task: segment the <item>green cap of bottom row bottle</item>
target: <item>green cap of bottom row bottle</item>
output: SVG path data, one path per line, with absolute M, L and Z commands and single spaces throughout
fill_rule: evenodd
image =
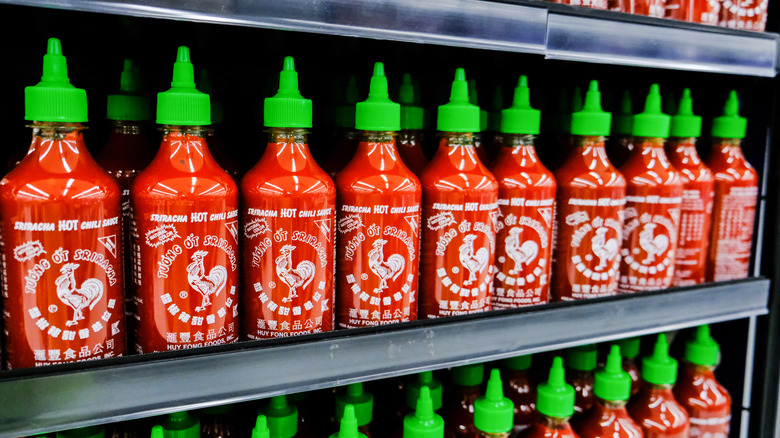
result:
M 641 375 L 643 380 L 649 383 L 659 385 L 670 385 L 676 383 L 677 369 L 677 361 L 668 355 L 668 351 L 669 347 L 666 336 L 664 333 L 658 335 L 654 350 L 652 355 L 644 357 L 642 361 L 642 366 Z
M 419 392 L 419 397 L 416 401 L 414 412 L 405 416 L 403 423 L 403 438 L 443 438 L 444 434 L 444 422 L 441 416 L 435 413 L 429 387 L 423 385 Z
M 604 369 L 596 372 L 594 382 L 593 391 L 595 396 L 604 400 L 611 401 L 625 401 L 629 399 L 632 380 L 628 373 L 623 370 L 622 365 L 622 359 L 619 345 L 612 345 Z
M 371 393 L 364 391 L 362 383 L 354 383 L 347 386 L 345 391 L 336 397 L 335 410 L 335 414 L 336 418 L 341 418 L 344 414 L 344 410 L 345 406 L 350 405 L 354 408 L 358 426 L 363 426 L 372 422 L 373 412 L 373 405 L 374 399 Z
M 43 65 L 41 81 L 34 86 L 29 86 L 24 89 L 25 101 L 25 119 L 31 121 L 76 123 L 87 122 L 87 99 L 85 90 L 73 86 L 69 79 L 66 59 L 63 55 L 60 39 L 55 38 L 49 38 L 47 52 L 43 58 Z
M 555 357 L 550 371 L 548 381 L 538 386 L 537 391 L 537 400 L 536 407 L 538 412 L 549 417 L 563 418 L 572 416 L 574 412 L 575 398 L 575 392 L 572 386 L 565 382 L 563 362 L 560 357 Z
M 156 123 L 167 125 L 200 126 L 211 124 L 210 96 L 197 90 L 194 77 L 194 68 L 190 58 L 190 52 L 187 47 L 183 46 L 178 48 L 176 60 L 174 64 L 171 86 L 169 90 L 157 94 L 157 104 Z
M 343 415 L 340 420 L 340 426 L 339 431 L 330 435 L 330 438 L 367 438 L 365 434 L 359 432 L 357 419 L 355 415 L 355 409 L 353 405 L 346 405 L 343 411 Z
M 582 109 L 573 113 L 571 117 L 571 134 L 575 135 L 590 136 L 606 136 L 610 134 L 611 124 L 611 113 L 602 110 L 601 103 L 601 94 L 600 94 L 597 81 L 593 80 L 590 83 Z
M 388 83 L 383 63 L 377 62 L 374 66 L 373 75 L 370 82 L 369 94 L 367 99 L 356 104 L 355 124 L 355 128 L 359 130 L 378 131 L 398 131 L 401 129 L 400 116 L 401 109 L 399 104 L 389 100 Z
M 500 373 L 498 369 L 492 369 L 488 382 L 485 395 L 477 398 L 474 404 L 474 425 L 478 430 L 488 433 L 505 433 L 511 431 L 513 427 L 514 413 L 514 406 L 511 400 L 503 396 L 502 382 L 500 377 Z
M 200 423 L 198 418 L 186 412 L 176 412 L 168 415 L 161 423 L 164 435 L 164 438 L 200 438 Z
M 268 427 L 270 431 L 271 438 L 290 438 L 296 435 L 298 430 L 298 409 L 294 404 L 288 403 L 286 395 L 276 396 L 271 398 L 266 408 L 260 412 L 266 416 Z
M 740 116 L 738 112 L 739 106 L 739 101 L 736 91 L 732 89 L 725 103 L 722 116 L 714 117 L 711 132 L 712 137 L 742 139 L 746 136 L 747 119 Z

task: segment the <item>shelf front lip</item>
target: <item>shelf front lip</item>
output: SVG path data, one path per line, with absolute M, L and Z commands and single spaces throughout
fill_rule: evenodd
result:
M 291 338 L 267 348 L 242 348 L 237 343 L 232 351 L 203 354 L 193 351 L 191 356 L 115 365 L 108 361 L 105 366 L 64 373 L 42 371 L 41 375 L 4 379 L 0 383 L 0 437 L 21 436 L 199 408 L 406 374 L 416 372 L 551 350 L 592 342 L 600 342 L 704 324 L 744 318 L 767 313 L 769 279 L 755 278 L 744 280 L 627 296 L 485 314 L 463 319 L 426 321 L 397 329 L 386 327 L 374 333 L 364 330 L 356 335 L 311 340 Z

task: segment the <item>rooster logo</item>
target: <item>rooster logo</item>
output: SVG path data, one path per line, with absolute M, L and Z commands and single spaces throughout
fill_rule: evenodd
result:
M 670 242 L 668 236 L 664 234 L 655 235 L 655 229 L 657 225 L 653 223 L 646 223 L 639 235 L 639 244 L 641 248 L 647 252 L 647 257 L 642 262 L 642 264 L 646 265 L 654 262 L 656 258 L 667 250 Z
M 381 238 L 373 241 L 373 249 L 368 254 L 368 261 L 369 267 L 373 273 L 379 277 L 380 281 L 380 286 L 374 292 L 381 292 L 381 290 L 388 288 L 387 281 L 389 279 L 395 280 L 399 277 L 405 266 L 405 259 L 399 254 L 392 254 L 385 262 L 383 251 L 384 245 L 388 242 Z
M 459 248 L 459 259 L 461 263 L 469 272 L 469 278 L 464 283 L 464 285 L 468 285 L 477 280 L 476 274 L 482 272 L 487 265 L 489 257 L 489 253 L 487 248 L 481 248 L 474 254 L 474 245 L 473 243 L 477 236 L 474 234 L 468 234 L 463 239 L 463 243 Z
M 198 312 L 205 310 L 207 305 L 211 305 L 210 295 L 218 296 L 227 283 L 227 271 L 225 267 L 221 266 L 214 266 L 207 275 L 204 266 L 204 258 L 209 252 L 200 250 L 194 253 L 191 257 L 192 261 L 187 267 L 188 281 L 192 288 L 202 295 L 202 304 L 194 309 Z
M 606 234 L 610 229 L 606 227 L 600 227 L 596 229 L 596 235 L 591 240 L 592 251 L 599 259 L 599 263 L 595 268 L 596 270 L 600 270 L 606 267 L 608 262 L 610 262 L 617 254 L 619 250 L 619 243 L 616 238 L 606 239 Z
M 505 249 L 507 254 L 515 263 L 514 269 L 509 271 L 509 275 L 514 275 L 522 272 L 522 268 L 524 264 L 529 264 L 538 256 L 539 250 L 539 245 L 535 242 L 530 240 L 522 243 L 520 243 L 520 237 L 521 229 L 518 227 L 514 227 L 509 230 L 509 235 L 505 240 Z
M 84 319 L 83 311 L 88 308 L 92 310 L 103 295 L 104 285 L 100 280 L 93 278 L 85 280 L 79 288 L 75 279 L 74 271 L 81 265 L 74 263 L 67 263 L 60 269 L 61 275 L 55 281 L 57 296 L 64 304 L 72 308 L 74 312 L 72 319 L 66 322 L 66 326 L 72 326 L 78 324 L 79 321 Z
M 289 288 L 289 292 L 288 297 L 282 299 L 282 302 L 291 302 L 293 298 L 298 296 L 296 290 L 298 287 L 305 288 L 312 282 L 315 274 L 315 265 L 310 261 L 301 261 L 294 269 L 291 254 L 296 247 L 292 245 L 284 245 L 281 249 L 281 255 L 275 260 L 276 266 L 276 272 L 279 277 Z

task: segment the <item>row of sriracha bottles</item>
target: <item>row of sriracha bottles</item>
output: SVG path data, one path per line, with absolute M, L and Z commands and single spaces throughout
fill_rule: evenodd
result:
M 142 171 L 110 165 L 114 179 L 89 156 L 82 137 L 86 113 L 86 93 L 70 84 L 59 40 L 50 39 L 40 84 L 25 89 L 25 118 L 33 122 L 33 141 L 27 155 L 0 183 L 0 204 L 7 367 L 16 368 L 117 356 L 126 353 L 125 296 L 136 352 L 143 353 L 224 344 L 243 338 L 258 339 L 332 330 L 371 326 L 544 303 L 550 299 L 573 300 L 747 276 L 757 191 L 757 175 L 741 154 L 740 139 L 745 136 L 746 120 L 737 114 L 736 93 L 730 95 L 723 116 L 714 119 L 711 171 L 699 160 L 694 143 L 701 131 L 701 119 L 693 114 L 690 95 L 686 92 L 674 120 L 661 112 L 658 86 L 652 85 L 644 112 L 633 116 L 633 151 L 619 172 L 609 161 L 603 145 L 611 124 L 611 114 L 601 110 L 598 85 L 592 81 L 582 109 L 572 114 L 570 156 L 553 175 L 537 158 L 533 139 L 539 132 L 540 112 L 530 107 L 527 80 L 521 76 L 512 106 L 502 112 L 502 145 L 490 172 L 482 163 L 473 142 L 480 127 L 480 109 L 469 102 L 464 70 L 457 69 L 449 103 L 439 107 L 437 125 L 441 138 L 435 158 L 417 176 L 400 160 L 395 136 L 407 111 L 390 100 L 382 63 L 376 63 L 368 99 L 356 105 L 355 126 L 362 135 L 353 159 L 333 180 L 311 159 L 306 130 L 311 127 L 312 103 L 300 95 L 292 57 L 285 59 L 278 94 L 265 100 L 264 111 L 270 138 L 264 155 L 237 185 L 212 157 L 207 144 L 210 120 L 210 97 L 196 89 L 188 48 L 179 47 L 171 89 L 157 96 L 157 122 L 163 126 L 163 140 L 155 159 Z M 139 97 L 126 92 L 109 97 L 109 110 L 120 123 L 108 147 L 131 144 L 138 135 Z M 672 122 L 671 161 L 666 157 L 665 144 Z
M 635 360 L 638 355 L 639 338 L 625 339 L 611 346 L 604 365 L 597 370 L 596 348 L 592 345 L 566 350 L 565 359 L 554 357 L 546 382 L 538 384 L 531 370 L 531 356 L 519 356 L 502 361 L 501 367 L 490 370 L 486 388 L 483 384 L 484 364 L 478 364 L 452 368 L 448 391 L 443 390 L 444 385 L 430 371 L 417 375 L 415 380 L 385 381 L 375 385 L 376 397 L 359 382 L 338 390 L 324 390 L 321 397 L 308 394 L 273 397 L 258 408 L 252 402 L 240 407 L 224 406 L 203 410 L 196 415 L 179 412 L 163 418 L 144 420 L 128 427 L 112 426 L 114 437 L 140 438 L 150 433 L 153 438 L 228 438 L 247 435 L 250 427 L 242 418 L 255 419 L 254 412 L 258 414 L 252 438 L 308 438 L 328 435 L 341 425 L 332 438 L 427 438 L 524 437 L 636 438 L 729 437 L 732 398 L 715 377 L 713 371 L 719 360 L 719 349 L 706 326 L 700 326 L 685 346 L 683 365 L 678 373 L 677 361 L 669 356 L 666 335 L 658 335 L 652 354 L 642 359 L 641 379 Z M 60 433 L 67 438 L 96 437 L 101 428 Z M 398 398 L 404 399 L 402 407 L 397 406 Z

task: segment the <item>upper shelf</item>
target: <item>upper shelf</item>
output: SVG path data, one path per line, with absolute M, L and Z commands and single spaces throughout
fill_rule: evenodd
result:
M 759 315 L 767 312 L 769 279 L 756 278 L 746 280 L 591 300 L 584 302 L 554 303 L 549 305 L 436 320 L 419 321 L 375 328 L 358 329 L 265 341 L 254 341 L 190 351 L 153 354 L 0 373 L 0 437 L 30 436 L 39 433 L 161 414 L 186 409 L 193 409 L 412 373 L 562 348 Z
M 159 18 L 164 18 L 298 31 L 539 54 L 556 59 L 771 77 L 776 75 L 779 35 L 770 33 L 748 32 L 553 4 L 534 0 L 510 0 L 512 4 L 480 0 L 239 0 L 180 1 L 173 0 L 0 0 L 4 3 Z

